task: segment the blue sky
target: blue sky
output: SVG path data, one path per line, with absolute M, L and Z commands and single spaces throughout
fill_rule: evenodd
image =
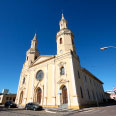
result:
M 38 49 L 41 55 L 51 55 L 56 54 L 56 34 L 59 30 L 59 22 L 61 17 L 62 10 L 65 18 L 68 22 L 68 26 L 70 30 L 71 29 L 74 34 L 75 44 L 77 51 L 77 53 L 80 59 L 81 66 L 87 69 L 104 82 L 104 90 L 111 90 L 115 86 L 116 88 L 116 49 L 111 48 L 104 51 L 100 51 L 100 48 L 106 46 L 116 46 L 116 0 L 0 0 L 0 59 L 0 92 L 5 88 L 10 90 L 10 92 L 15 93 L 17 92 L 20 74 L 22 69 L 23 64 L 25 60 L 26 51 L 30 48 L 31 41 L 35 33 L 37 34 L 38 44 Z

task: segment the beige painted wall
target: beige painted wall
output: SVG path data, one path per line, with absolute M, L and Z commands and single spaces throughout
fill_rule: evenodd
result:
M 81 66 L 80 67 L 80 62 L 78 56 L 77 56 L 75 47 L 74 42 L 74 37 L 72 32 L 68 29 L 67 25 L 67 21 L 65 20 L 63 14 L 61 20 L 59 24 L 60 25 L 60 29 L 56 36 L 57 48 L 57 55 L 45 56 L 39 56 L 39 53 L 36 48 L 37 48 L 37 41 L 36 36 L 35 34 L 34 38 L 31 43 L 31 47 L 27 52 L 26 56 L 26 60 L 23 66 L 23 67 L 20 78 L 17 94 L 16 103 L 20 105 L 24 105 L 29 102 L 36 102 L 37 100 L 37 92 L 38 88 L 41 88 L 42 92 L 42 94 L 41 105 L 49 107 L 57 107 L 62 104 L 61 103 L 60 96 L 58 93 L 61 89 L 62 86 L 65 85 L 67 89 L 68 103 L 68 108 L 79 108 L 86 105 L 91 104 L 98 102 L 102 102 L 104 96 L 104 92 L 102 84 L 95 76 L 89 76 L 93 74 L 88 75 L 88 71 L 84 72 Z M 44 76 L 43 80 L 39 81 L 36 79 L 36 75 L 39 70 L 43 70 Z M 65 70 L 65 75 L 60 75 L 60 68 L 63 66 Z M 82 88 L 83 98 L 81 96 L 80 87 Z M 21 104 L 19 104 L 20 99 L 21 97 L 23 98 Z M 88 90 L 90 95 L 90 99 L 89 100 L 88 94 Z M 60 38 L 62 38 L 62 43 L 60 43 Z M 39 57 L 35 60 L 34 61 L 35 56 Z M 23 80 L 25 77 L 25 82 L 23 85 Z M 21 92 L 23 92 L 23 97 L 21 96 Z M 85 78 L 86 76 L 87 81 L 86 83 Z M 94 98 L 93 96 L 93 91 L 95 96 Z M 80 74 L 80 79 L 79 77 Z
M 15 102 L 16 96 L 16 94 L 7 94 L 5 95 L 0 95 L 0 104 L 4 104 L 8 101 L 12 101 Z

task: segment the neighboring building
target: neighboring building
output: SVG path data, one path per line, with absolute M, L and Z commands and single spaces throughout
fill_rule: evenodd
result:
M 80 66 L 80 61 L 78 56 L 77 55 L 74 43 L 74 36 L 71 30 L 68 29 L 67 25 L 67 21 L 65 20 L 63 14 L 61 20 L 59 23 L 60 27 L 60 31 L 58 32 L 56 36 L 57 48 L 57 54 L 55 55 L 48 56 L 44 55 L 40 55 L 37 49 L 37 43 L 36 33 L 31 43 L 31 48 L 27 51 L 26 56 L 26 60 L 23 66 L 21 74 L 17 93 L 16 102 L 18 104 L 24 106 L 26 103 L 31 102 L 37 102 L 44 107 L 57 107 L 61 106 L 69 108 L 73 108 L 77 109 L 93 104 L 97 104 L 101 102 L 103 102 L 104 96 L 104 92 L 102 84 L 104 83 L 101 81 L 88 71 Z
M 106 100 L 107 102 L 110 98 L 111 100 L 110 95 L 110 94 L 106 92 L 105 91 Z
M 1 93 L 0 96 L 0 104 L 3 104 L 7 101 L 11 101 L 15 102 L 16 96 L 16 94 L 5 94 Z
M 110 97 L 110 99 L 112 99 L 116 100 L 116 92 L 115 92 L 111 90 L 112 91 L 106 91 L 106 93 L 108 93 Z

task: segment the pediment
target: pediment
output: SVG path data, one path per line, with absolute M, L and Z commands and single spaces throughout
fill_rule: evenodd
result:
M 52 58 L 54 58 L 53 54 L 52 56 L 39 56 L 36 60 L 32 65 L 35 65 L 43 62 L 48 60 Z

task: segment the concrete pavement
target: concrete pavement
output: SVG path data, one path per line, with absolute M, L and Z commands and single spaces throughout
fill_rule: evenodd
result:
M 2 107 L 0 107 L 0 116 L 47 116 L 45 115 L 50 116 L 55 116 L 53 115 L 58 116 L 116 116 L 116 105 L 111 105 L 113 106 L 96 107 L 92 108 L 86 108 L 78 110 L 67 110 L 66 112 L 66 110 L 62 112 L 60 111 L 61 112 L 57 111 L 56 113 L 55 109 L 53 112 L 53 110 L 51 111 L 47 109 L 46 109 L 42 111 L 38 111 L 24 110 L 16 108 L 16 109 L 11 108 L 11 109 L 6 108 Z

